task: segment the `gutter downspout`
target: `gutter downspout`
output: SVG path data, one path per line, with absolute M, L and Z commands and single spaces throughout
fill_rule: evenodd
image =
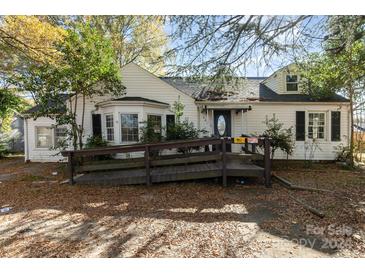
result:
M 28 133 L 28 118 L 24 117 L 24 127 L 25 135 L 24 133 L 25 139 L 24 138 L 25 151 L 25 162 L 29 162 L 29 150 Z

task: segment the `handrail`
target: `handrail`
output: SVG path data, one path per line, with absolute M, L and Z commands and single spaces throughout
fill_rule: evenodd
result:
M 157 143 L 125 145 L 97 148 L 77 150 L 67 150 L 61 151 L 62 156 L 68 157 L 68 165 L 70 180 L 69 178 L 70 183 L 74 184 L 75 162 L 75 158 L 85 156 L 90 156 L 105 155 L 117 153 L 126 153 L 131 152 L 144 151 L 145 166 L 146 174 L 146 184 L 151 186 L 150 161 L 151 163 L 150 152 L 154 150 L 178 148 L 194 147 L 210 145 L 220 145 L 221 149 L 222 173 L 223 185 L 227 186 L 227 171 L 226 144 L 231 144 L 231 139 L 226 137 L 222 138 L 213 137 L 211 138 L 207 138 L 179 141 L 173 141 Z M 265 184 L 267 187 L 271 186 L 271 172 L 270 149 L 270 140 L 266 137 L 258 137 L 258 144 L 264 144 L 264 158 L 265 180 Z
M 152 150 L 166 149 L 175 148 L 187 147 L 208 145 L 213 144 L 220 144 L 221 140 L 220 138 L 203 138 L 199 139 L 178 141 L 172 141 L 155 143 L 124 145 L 105 147 L 97 148 L 93 148 L 78 150 L 64 150 L 60 153 L 66 158 L 71 152 L 75 156 L 89 156 L 104 155 L 116 153 L 123 153 L 140 151 L 144 151 L 146 146 L 147 146 Z

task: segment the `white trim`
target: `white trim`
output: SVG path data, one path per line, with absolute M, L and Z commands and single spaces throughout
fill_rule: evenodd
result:
M 169 105 L 167 104 L 150 102 L 138 101 L 117 101 L 107 100 L 109 101 L 105 101 L 97 103 L 96 106 L 100 107 L 101 108 L 115 106 L 142 106 L 158 108 L 164 109 L 169 108 Z
M 269 104 L 278 105 L 329 105 L 348 105 L 351 103 L 347 102 L 288 102 L 260 101 L 256 100 L 258 101 L 235 102 L 214 101 L 195 101 L 196 104 L 201 105 L 221 105 L 226 106 L 226 108 L 232 107 L 233 108 L 242 108 L 251 105 L 260 104 L 271 105 Z
M 306 141 L 313 140 L 313 138 L 309 138 L 309 115 L 312 114 L 324 114 L 324 138 L 315 138 L 318 140 L 322 142 L 331 142 L 328 138 L 328 120 L 327 122 L 328 116 L 328 111 L 323 111 L 309 110 L 311 111 L 306 111 L 306 133 L 307 131 L 306 137 Z
M 118 112 L 119 118 L 120 123 L 119 121 L 120 140 L 120 144 L 134 144 L 139 142 L 140 136 L 139 137 L 140 133 L 140 116 L 138 112 Z M 125 114 L 137 115 L 137 119 L 138 123 L 137 122 L 138 132 L 138 141 L 124 141 L 123 143 L 122 136 L 122 122 L 121 115 L 122 115 Z
M 35 142 L 35 146 L 34 150 L 50 150 L 50 147 L 53 146 L 54 146 L 54 129 L 53 125 L 36 125 L 34 128 Z M 38 147 L 38 134 L 37 129 L 39 128 L 50 128 L 51 130 L 51 146 L 47 147 Z
M 104 113 L 105 127 L 105 133 L 106 141 L 110 143 L 114 143 L 115 141 L 115 126 L 114 113 L 112 112 L 107 112 L 109 113 Z M 113 140 L 108 140 L 108 135 L 107 128 L 108 130 L 107 123 L 107 116 L 112 116 L 113 123 L 112 121 L 113 126 L 112 128 L 113 130 Z

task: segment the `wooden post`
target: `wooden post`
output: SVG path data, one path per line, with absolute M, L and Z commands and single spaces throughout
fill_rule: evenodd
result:
M 74 157 L 73 152 L 69 152 L 68 155 L 68 165 L 69 179 L 69 183 L 74 184 L 75 184 L 75 182 L 73 178 L 74 176 Z
M 145 148 L 145 162 L 146 178 L 146 185 L 149 186 L 151 185 L 150 167 L 150 150 L 148 145 L 146 145 Z
M 222 156 L 222 176 L 223 186 L 226 187 L 227 185 L 227 167 L 226 150 L 226 139 L 224 138 L 223 137 L 221 146 Z
M 271 181 L 271 168 L 270 149 L 270 141 L 267 136 L 264 139 L 264 169 L 265 181 L 265 185 L 266 187 L 270 187 L 272 186 Z

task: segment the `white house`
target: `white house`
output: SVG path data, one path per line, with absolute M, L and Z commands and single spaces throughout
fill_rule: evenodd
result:
M 112 145 L 129 144 L 139 141 L 139 130 L 144 120 L 152 119 L 164 129 L 167 124 L 175 121 L 174 114 L 171 109 L 174 102 L 180 100 L 185 106 L 183 118 L 193 122 L 196 127 L 208 131 L 207 135 L 232 136 L 240 136 L 244 134 L 260 134 L 266 129 L 264 121 L 275 115 L 286 128 L 293 127 L 295 139 L 295 149 L 289 159 L 307 159 L 310 152 L 312 140 L 316 139 L 317 146 L 313 158 L 317 160 L 334 160 L 337 152 L 336 148 L 340 145 L 346 146 L 349 142 L 350 130 L 350 122 L 349 101 L 343 97 L 338 95 L 325 101 L 317 101 L 307 95 L 301 94 L 299 83 L 301 79 L 294 65 L 288 66 L 277 71 L 267 78 L 254 77 L 243 78 L 236 84 L 226 89 L 224 94 L 211 90 L 208 85 L 189 81 L 183 78 L 157 77 L 135 64 L 131 63 L 122 68 L 122 75 L 123 83 L 126 88 L 126 94 L 120 98 L 114 98 L 110 96 L 96 97 L 89 98 L 86 103 L 84 140 L 90 136 L 99 134 Z M 55 121 L 49 118 L 41 117 L 35 120 L 31 117 L 32 113 L 36 112 L 39 106 L 35 106 L 26 113 L 24 121 L 25 155 L 25 161 L 57 161 L 63 158 L 54 150 L 50 149 L 57 140 L 64 137 L 64 131 L 62 127 L 58 128 L 54 127 Z M 232 151 L 237 152 L 241 150 L 241 145 L 232 145 Z M 284 154 L 277 153 L 276 158 L 287 158 Z

